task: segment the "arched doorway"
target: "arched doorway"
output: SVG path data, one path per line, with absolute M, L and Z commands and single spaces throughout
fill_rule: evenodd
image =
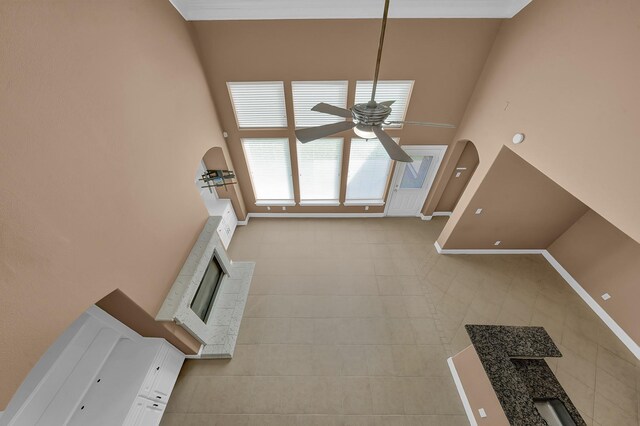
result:
M 477 149 L 472 141 L 468 140 L 461 140 L 456 143 L 454 150 L 461 152 L 459 157 L 435 209 L 438 212 L 453 212 L 469 182 L 479 163 L 479 157 Z

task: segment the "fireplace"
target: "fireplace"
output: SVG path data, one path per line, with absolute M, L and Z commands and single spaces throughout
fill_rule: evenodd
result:
M 214 252 L 208 264 L 205 272 L 194 297 L 190 305 L 190 307 L 201 320 L 206 323 L 212 310 L 215 298 L 225 273 L 217 258 L 215 249 Z
M 203 358 L 232 358 L 245 305 L 247 300 L 255 263 L 251 262 L 231 262 L 217 231 L 223 218 L 216 216 L 210 216 L 173 284 L 156 316 L 156 320 L 174 322 L 183 328 L 202 344 L 198 357 Z

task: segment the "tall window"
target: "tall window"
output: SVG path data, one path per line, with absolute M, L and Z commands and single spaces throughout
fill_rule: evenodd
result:
M 295 123 L 296 127 L 309 127 L 323 125 L 345 120 L 344 118 L 316 112 L 310 109 L 321 101 L 339 107 L 346 108 L 348 87 L 348 81 L 294 81 L 292 84 L 292 94 L 294 107 Z
M 414 81 L 378 81 L 375 98 L 376 102 L 381 102 L 393 100 L 396 102 L 391 107 L 392 111 L 386 121 L 404 121 L 408 104 Z M 370 99 L 373 85 L 373 81 L 357 81 L 355 97 L 355 103 L 367 103 Z M 387 127 L 403 127 L 399 123 Z
M 285 138 L 246 138 L 241 141 L 251 177 L 257 205 L 280 204 L 294 204 L 294 200 L 289 147 L 289 140 Z
M 375 139 L 368 140 L 353 138 L 351 144 L 347 181 L 346 204 L 380 204 L 384 202 L 383 198 L 391 164 L 391 160 L 379 141 Z
M 297 148 L 301 205 L 321 205 L 339 205 L 342 150 L 343 138 L 326 138 L 303 144 L 298 141 Z
M 237 123 L 239 129 L 266 128 L 283 128 L 287 127 L 287 121 L 284 90 L 284 86 L 282 81 L 277 81 L 273 82 L 229 82 L 227 83 Z

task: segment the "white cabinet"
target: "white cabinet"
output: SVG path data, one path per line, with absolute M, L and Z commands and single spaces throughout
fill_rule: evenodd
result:
M 229 244 L 237 226 L 238 221 L 234 210 L 230 200 L 222 199 L 217 201 L 218 202 L 215 208 L 209 210 L 211 216 L 220 216 L 221 220 L 217 228 L 217 232 L 225 248 L 228 249 Z
M 142 337 L 95 306 L 87 311 L 63 333 L 32 370 L 14 396 L 0 420 L 0 425 L 52 425 L 105 426 L 109 425 L 150 426 L 159 424 L 185 358 L 184 354 L 163 339 Z

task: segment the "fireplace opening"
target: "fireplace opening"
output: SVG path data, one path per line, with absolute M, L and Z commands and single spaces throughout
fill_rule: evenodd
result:
M 214 252 L 190 306 L 191 308 L 202 321 L 206 323 L 207 322 L 213 306 L 216 295 L 224 274 L 224 272 L 217 259 L 214 250 Z

